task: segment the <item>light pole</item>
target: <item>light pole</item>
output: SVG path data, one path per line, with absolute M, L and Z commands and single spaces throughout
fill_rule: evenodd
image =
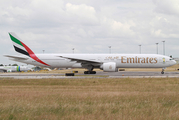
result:
M 72 48 L 73 52 L 74 55 L 74 52 L 75 48 Z
M 43 54 L 45 51 L 46 50 L 43 50 Z
M 141 55 L 141 45 L 139 45 L 139 52 Z
M 163 55 L 165 55 L 165 41 L 161 41 L 163 42 Z
M 109 52 L 111 55 L 111 46 L 109 46 Z
M 158 55 L 158 43 L 156 43 L 156 47 L 157 53 Z

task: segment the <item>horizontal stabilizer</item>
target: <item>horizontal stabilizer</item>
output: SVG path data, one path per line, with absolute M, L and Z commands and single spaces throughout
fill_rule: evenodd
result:
M 5 55 L 3 56 L 7 57 L 15 59 L 24 60 L 26 60 L 30 58 L 20 56 L 10 55 Z

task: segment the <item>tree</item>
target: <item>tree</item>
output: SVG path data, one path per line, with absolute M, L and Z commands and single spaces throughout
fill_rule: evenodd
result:
M 12 66 L 19 66 L 17 64 L 13 64 Z

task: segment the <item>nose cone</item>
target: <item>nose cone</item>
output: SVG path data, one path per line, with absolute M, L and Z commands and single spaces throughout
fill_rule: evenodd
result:
M 175 65 L 177 62 L 174 60 L 172 60 L 171 63 L 171 65 Z

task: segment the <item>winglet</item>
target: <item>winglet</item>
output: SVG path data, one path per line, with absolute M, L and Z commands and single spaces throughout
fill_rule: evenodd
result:
M 15 49 L 15 51 L 19 52 L 20 53 L 28 56 L 40 63 L 45 65 L 49 66 L 49 65 L 40 60 L 28 46 L 26 46 L 16 34 L 12 32 L 9 32 L 10 37 L 13 43 L 13 45 Z

